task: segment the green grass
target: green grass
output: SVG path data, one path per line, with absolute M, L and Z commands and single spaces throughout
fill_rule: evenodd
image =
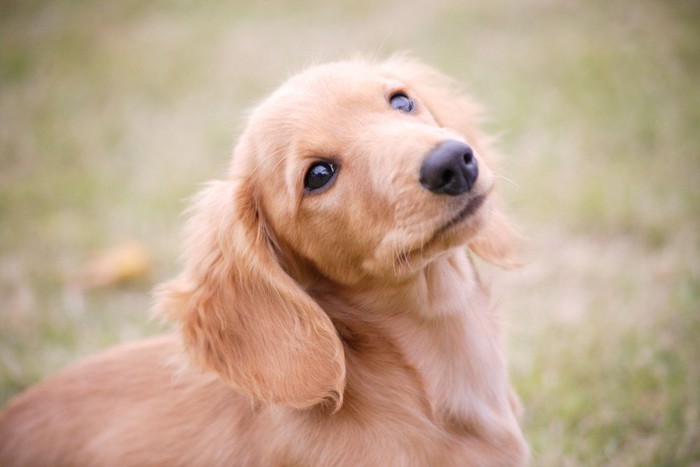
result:
M 345 1 L 243 2 L 14 0 L 0 6 L 0 402 L 73 360 L 112 345 L 161 331 L 149 318 L 150 288 L 177 271 L 178 237 L 185 201 L 205 180 L 222 175 L 246 110 L 292 72 L 310 63 L 363 53 L 381 57 L 406 48 L 459 79 L 490 111 L 489 130 L 500 135 L 506 200 L 525 238 L 526 267 L 510 272 L 487 270 L 509 322 L 512 376 L 526 407 L 525 428 L 537 466 L 700 465 L 700 56 L 700 7 L 692 0 L 563 2 L 500 0 L 495 2 Z M 96 251 L 130 238 L 140 239 L 155 257 L 153 274 L 136 282 L 86 293 L 71 291 L 68 280 Z

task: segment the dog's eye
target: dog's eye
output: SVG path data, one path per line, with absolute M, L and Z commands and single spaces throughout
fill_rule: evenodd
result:
M 390 101 L 390 105 L 395 109 L 405 113 L 409 113 L 413 111 L 415 105 L 413 100 L 405 94 L 401 92 L 397 92 L 391 96 Z
M 310 167 L 305 176 L 304 183 L 306 189 L 310 191 L 318 190 L 328 184 L 334 177 L 336 170 L 336 166 L 332 163 L 323 161 L 316 163 Z

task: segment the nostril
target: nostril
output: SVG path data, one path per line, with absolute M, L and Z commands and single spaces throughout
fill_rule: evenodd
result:
M 453 178 L 455 173 L 450 170 L 446 170 L 442 173 L 441 178 L 444 185 L 448 184 Z
M 472 150 L 469 146 L 464 155 L 464 161 L 466 164 L 470 164 L 473 162 L 474 158 L 473 150 Z

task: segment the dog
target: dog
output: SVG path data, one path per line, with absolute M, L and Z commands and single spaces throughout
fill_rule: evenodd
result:
M 185 234 L 183 270 L 178 277 L 156 288 L 154 312 L 177 323 L 177 333 L 119 347 L 76 364 L 19 395 L 0 413 L 0 466 L 520 466 L 528 462 L 528 448 L 519 424 L 520 406 L 509 381 L 499 317 L 475 268 L 474 255 L 503 267 L 513 263 L 513 231 L 499 204 L 489 139 L 478 130 L 479 110 L 446 76 L 412 57 L 396 56 L 380 62 L 359 59 L 314 66 L 291 78 L 252 111 L 233 154 L 230 171 L 223 180 L 211 182 L 195 200 Z

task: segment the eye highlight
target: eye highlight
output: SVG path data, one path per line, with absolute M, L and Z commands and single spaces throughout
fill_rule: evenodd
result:
M 390 96 L 389 102 L 392 108 L 400 111 L 406 113 L 410 113 L 414 110 L 415 106 L 414 101 L 403 92 L 397 92 Z
M 317 191 L 326 186 L 334 179 L 337 169 L 336 165 L 330 162 L 325 161 L 321 161 L 313 164 L 308 170 L 304 178 L 304 187 L 309 192 Z

